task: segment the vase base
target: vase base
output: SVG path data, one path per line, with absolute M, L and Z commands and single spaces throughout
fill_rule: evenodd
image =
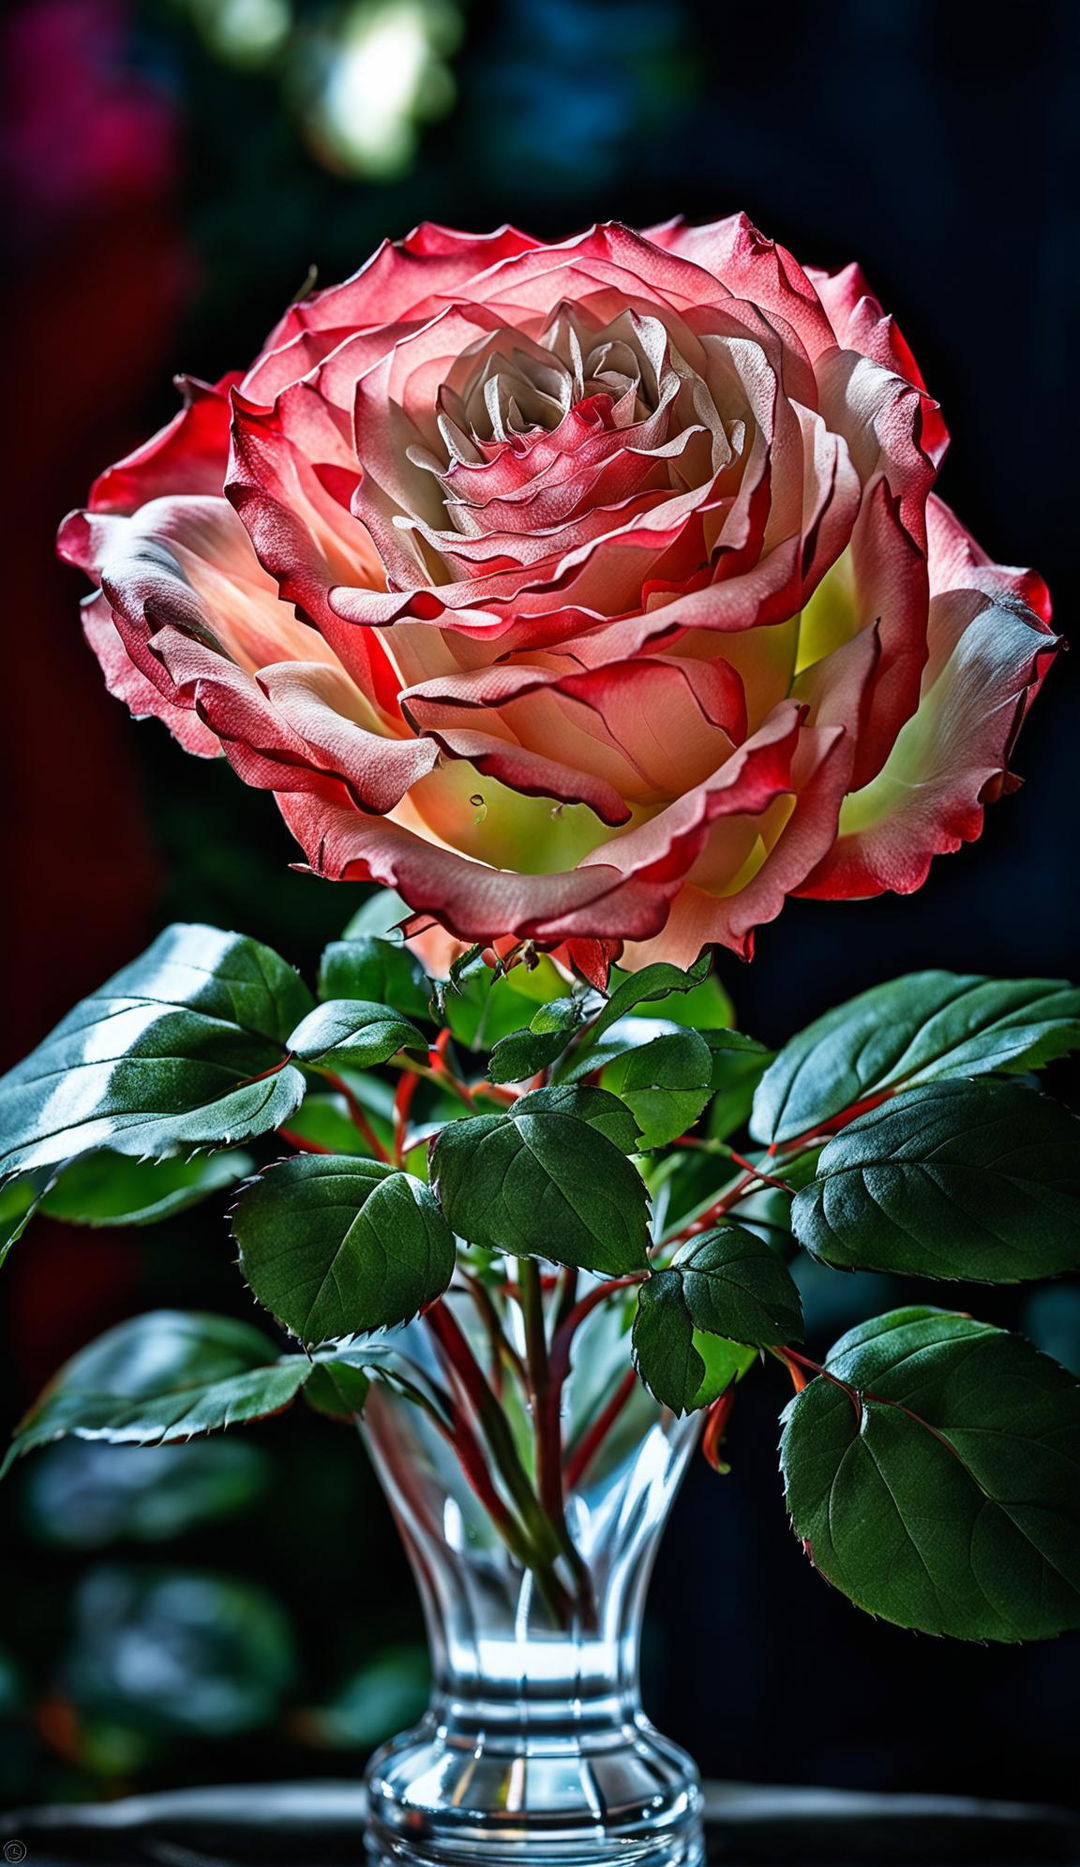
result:
M 607 1837 L 597 1844 L 564 1842 L 557 1844 L 524 1836 L 515 1842 L 501 1836 L 479 1837 L 472 1843 L 414 1843 L 370 1825 L 366 1841 L 367 1855 L 371 1867 L 470 1867 L 609 1867 L 617 1860 L 633 1867 L 705 1867 L 704 1831 L 699 1819 L 680 1833 L 637 1843 Z
M 477 1732 L 467 1744 L 433 1724 L 424 1724 L 378 1753 L 369 1769 L 369 1857 L 403 1867 L 609 1867 L 616 1860 L 638 1867 L 700 1867 L 704 1860 L 701 1792 L 696 1768 L 686 1754 L 642 1720 L 601 1737 L 513 1745 Z

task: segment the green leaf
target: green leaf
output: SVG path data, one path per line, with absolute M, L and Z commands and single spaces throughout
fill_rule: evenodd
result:
M 268 949 L 242 937 L 206 927 L 178 925 L 165 931 L 145 954 L 76 1006 L 44 1042 L 0 1082 L 0 1175 L 64 1162 L 83 1152 L 104 1147 L 130 1156 L 170 1155 L 202 1146 L 240 1141 L 280 1125 L 298 1105 L 305 1088 L 301 1071 L 284 1064 L 284 1038 L 312 1002 L 300 978 Z
M 431 1020 L 432 982 L 414 954 L 399 941 L 368 935 L 332 943 L 325 949 L 321 959 L 318 986 L 320 998 L 326 1000 L 363 1000 L 390 1007 L 410 1019 Z
M 312 1356 L 310 1376 L 304 1389 L 304 1399 L 318 1412 L 342 1421 L 353 1422 L 362 1416 L 373 1382 L 380 1381 L 419 1403 L 436 1404 L 435 1394 L 421 1372 L 401 1352 L 392 1330 L 389 1334 L 372 1335 L 360 1340 L 348 1339 L 332 1342 Z
M 640 1129 L 642 1149 L 663 1146 L 693 1126 L 710 1096 L 713 1070 L 711 1051 L 705 1040 L 695 1031 L 685 1029 L 653 1039 L 641 1048 L 626 1051 L 605 1069 L 604 1082 L 632 1111 Z
M 454 1241 L 429 1189 L 419 1180 L 375 1161 L 346 1156 L 303 1156 L 278 1163 L 249 1185 L 238 1202 L 233 1217 L 234 1236 L 240 1248 L 240 1268 L 255 1297 L 291 1332 L 307 1345 L 403 1323 L 445 1290 L 454 1272 Z
M 725 1141 L 745 1126 L 749 1118 L 757 1087 L 773 1059 L 773 1053 L 755 1040 L 728 1030 L 704 1032 L 712 1054 L 712 1096 L 706 1126 L 708 1137 Z
M 13 1459 L 46 1442 L 74 1434 L 81 1438 L 147 1445 L 183 1439 L 264 1416 L 287 1407 L 307 1378 L 310 1365 L 302 1355 L 279 1356 L 275 1346 L 259 1331 L 244 1323 L 209 1314 L 161 1310 L 138 1316 L 112 1329 L 68 1360 L 18 1427 L 3 1468 L 5 1472 Z
M 709 973 L 700 983 L 681 986 L 667 992 L 663 1015 L 669 1021 L 694 1028 L 707 1038 L 712 1031 L 730 1027 L 735 1014 L 732 1001 L 715 974 Z M 609 989 L 615 991 L 624 979 L 636 977 L 613 968 Z M 629 1015 L 643 1016 L 639 1004 Z M 696 972 L 704 969 L 699 961 Z
M 772 1062 L 773 1054 L 758 1040 L 732 1028 L 721 1027 L 701 1032 L 715 1059 L 734 1053 L 753 1057 L 757 1063 Z
M 339 1154 L 356 1154 L 367 1157 L 371 1151 L 349 1114 L 343 1096 L 329 1092 L 309 1093 L 288 1124 L 289 1134 L 315 1144 L 316 1149 Z M 383 1143 L 389 1143 L 393 1137 L 390 1121 L 376 1117 L 371 1122 Z
M 668 1019 L 649 1017 L 642 1014 L 628 1014 L 609 1028 L 600 1040 L 585 1047 L 581 1044 L 571 1047 L 565 1057 L 560 1059 L 552 1071 L 552 1078 L 561 1084 L 585 1079 L 598 1073 L 629 1051 L 634 1051 L 661 1037 L 681 1035 L 685 1028 Z
M 503 1038 L 519 1030 L 536 1006 L 555 999 L 564 991 L 565 980 L 545 955 L 530 969 L 518 964 L 507 973 L 498 972 L 481 958 L 471 959 L 445 990 L 444 1018 L 456 1042 L 474 1050 L 488 1049 Z
M 39 1207 L 44 1187 L 48 1185 L 50 1176 L 46 1174 L 18 1176 L 0 1186 L 0 1266 L 2 1266 L 11 1247 L 20 1239 Z
M 692 1319 L 679 1275 L 666 1270 L 654 1273 L 640 1289 L 632 1336 L 634 1361 L 642 1381 L 660 1404 L 680 1414 L 691 1408 L 706 1376 L 705 1362 L 694 1347 Z
M 861 1607 L 901 1626 L 978 1641 L 1047 1638 L 1080 1623 L 1080 1384 L 1021 1338 L 963 1316 L 913 1307 L 861 1324 L 836 1344 L 825 1364 L 833 1380 L 815 1377 L 787 1408 L 781 1447 L 782 1468 L 793 1527 L 822 1573 Z
M 604 1089 L 588 1085 L 563 1084 L 538 1089 L 519 1099 L 514 1109 L 517 1115 L 550 1111 L 575 1116 L 611 1141 L 625 1154 L 637 1152 L 639 1131 L 636 1119 L 623 1100 Z
M 757 1234 L 731 1222 L 696 1238 L 681 1250 L 670 1271 L 681 1281 L 689 1313 L 695 1328 L 753 1346 L 771 1346 L 801 1340 L 803 1324 L 799 1293 L 785 1264 Z
M 288 1047 L 301 1062 L 313 1064 L 347 1065 L 360 1070 L 371 1068 L 404 1050 L 418 1053 L 426 1058 L 429 1048 L 426 1040 L 411 1022 L 382 1004 L 357 1000 L 332 1000 L 316 1006 L 299 1024 L 288 1039 Z
M 757 1349 L 696 1329 L 693 1334 L 694 1346 L 704 1365 L 705 1375 L 690 1404 L 692 1411 L 710 1405 L 723 1394 L 733 1381 L 738 1381 L 758 1360 Z
M 926 970 L 872 989 L 824 1015 L 785 1046 L 767 1071 L 755 1099 L 751 1129 L 755 1139 L 772 1145 L 807 1133 L 871 1095 L 942 1078 L 1032 1070 L 1080 1045 L 1080 990 L 1063 981 L 1028 979 L 1012 981 Z
M 711 956 L 705 952 L 689 971 L 684 971 L 666 962 L 656 962 L 624 976 L 611 994 L 599 1015 L 584 1034 L 575 1052 L 575 1060 L 594 1045 L 612 1025 L 642 1004 L 674 994 L 687 993 L 707 980 L 712 965 Z M 729 1013 L 725 998 L 725 1014 Z
M 839 1268 L 890 1271 L 922 1276 L 1002 1283 L 1057 1274 L 1080 1265 L 1080 1122 L 1059 1104 L 1019 1084 L 943 1082 L 908 1091 L 849 1125 L 821 1151 L 816 1178 L 795 1197 L 791 1225 L 799 1242 L 820 1259 Z
M 83 1552 L 119 1542 L 166 1543 L 205 1523 L 215 1523 L 245 1512 L 269 1491 L 277 1478 L 277 1463 L 263 1447 L 234 1436 L 142 1448 L 140 1457 L 132 1457 L 128 1446 L 68 1438 L 40 1452 L 28 1468 L 22 1491 L 23 1514 L 36 1542 Z
M 304 1391 L 305 1400 L 317 1411 L 337 1419 L 352 1420 L 362 1416 L 371 1384 L 371 1377 L 363 1368 L 347 1361 L 332 1358 L 319 1360 L 314 1366 Z
M 604 1092 L 565 1088 L 541 1090 L 522 1098 L 506 1113 L 451 1122 L 442 1129 L 431 1155 L 432 1182 L 451 1227 L 466 1241 L 486 1249 L 543 1258 L 608 1275 L 622 1275 L 646 1267 L 647 1193 L 642 1179 L 615 1141 L 580 1112 L 601 1107 L 592 1099 Z M 621 1122 L 630 1119 L 614 1098 L 605 1097 L 600 1120 L 609 1122 L 608 1104 L 615 1103 Z
M 160 1222 L 233 1185 L 253 1171 L 253 1156 L 238 1150 L 185 1160 L 140 1161 L 105 1151 L 86 1154 L 66 1168 L 40 1202 L 41 1213 L 63 1221 L 91 1226 L 145 1225 Z
M 490 1080 L 498 1083 L 523 1081 L 554 1062 L 582 1021 L 583 1000 L 564 996 L 540 1007 L 527 1028 L 513 1032 L 496 1042 L 491 1055 L 488 1071 Z

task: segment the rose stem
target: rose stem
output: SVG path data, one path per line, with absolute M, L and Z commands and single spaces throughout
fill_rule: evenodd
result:
M 279 1137 L 298 1151 L 302 1153 L 323 1154 L 331 1154 L 333 1150 L 315 1141 L 305 1138 L 286 1126 L 279 1126 L 276 1131 Z
M 330 1086 L 342 1095 L 352 1122 L 374 1156 L 384 1163 L 389 1164 L 391 1157 L 369 1122 L 357 1099 L 345 1081 L 334 1072 L 322 1070 L 318 1072 Z
M 508 1508 L 492 1482 L 483 1453 L 461 1400 L 452 1400 L 453 1431 L 442 1431 L 459 1456 L 465 1475 L 515 1559 L 533 1574 L 539 1591 L 556 1621 L 567 1627 L 572 1619 L 572 1601 L 553 1567 L 558 1557 L 546 1522 L 530 1494 L 531 1508 L 521 1514 L 530 1520 L 523 1524 Z M 474 1410 L 473 1381 L 451 1331 L 444 1331 L 445 1316 L 438 1317 L 433 1324 L 437 1350 L 456 1390 L 463 1389 Z M 496 1454 L 496 1465 L 508 1486 L 509 1480 L 503 1463 Z M 431 1324 L 434 1311 L 427 1311 L 424 1319 Z M 450 1311 L 441 1302 L 434 1309 Z M 466 1342 L 466 1354 L 472 1356 Z
M 467 1479 L 511 1552 L 524 1567 L 537 1570 L 537 1578 L 540 1582 L 540 1571 L 533 1546 L 516 1519 L 504 1503 L 490 1477 L 481 1448 L 474 1437 L 460 1402 L 453 1402 L 453 1431 L 446 1434 L 457 1454 Z M 551 1606 L 553 1596 L 543 1584 L 543 1591 Z
M 761 1177 L 755 1170 L 748 1170 L 717 1198 L 701 1209 L 680 1227 L 665 1236 L 653 1250 L 681 1243 L 696 1235 L 709 1229 L 714 1221 L 726 1215 Z
M 566 1489 L 572 1491 L 581 1480 L 605 1439 L 628 1403 L 637 1383 L 636 1370 L 632 1367 L 627 1370 L 615 1391 L 592 1423 L 569 1453 L 565 1470 Z
M 427 1080 L 456 1096 L 472 1114 L 476 1112 L 472 1091 L 448 1068 L 438 1067 L 402 1057 L 390 1059 L 391 1066 L 419 1079 Z M 429 1055 L 437 1056 L 437 1051 L 433 1048 Z
M 483 1323 L 490 1345 L 492 1373 L 492 1385 L 498 1397 L 502 1396 L 504 1362 L 512 1368 L 527 1395 L 529 1387 L 527 1373 L 516 1350 L 505 1334 L 494 1302 L 482 1279 L 459 1263 L 457 1269 Z
M 705 1428 L 702 1437 L 702 1451 L 708 1462 L 717 1472 L 726 1470 L 721 1457 L 721 1450 L 737 1394 L 736 1384 L 734 1379 L 707 1410 Z
M 509 1088 L 503 1085 L 496 1084 L 483 1080 L 473 1085 L 472 1092 L 474 1097 L 483 1097 L 507 1108 L 513 1106 L 520 1098 L 521 1092 Z
M 402 1167 L 407 1153 L 408 1121 L 412 1101 L 419 1083 L 419 1077 L 412 1073 L 403 1073 L 399 1079 L 393 1103 L 393 1124 L 394 1136 L 393 1149 L 394 1163 Z
M 460 1326 L 446 1302 L 441 1299 L 425 1312 L 425 1319 L 458 1379 L 474 1410 L 497 1467 L 539 1553 L 548 1564 L 557 1558 L 559 1551 L 555 1529 L 544 1512 L 522 1465 L 503 1409 L 487 1381 Z
M 572 1311 L 577 1298 L 578 1274 L 576 1268 L 564 1265 L 559 1276 L 559 1292 L 553 1320 L 553 1328 L 556 1332 Z
M 444 1027 L 439 1033 L 434 1046 L 429 1050 L 429 1062 L 436 1081 L 444 1083 L 448 1087 L 471 1109 L 476 1108 L 472 1090 L 464 1083 L 450 1067 L 446 1059 L 446 1052 L 452 1040 L 452 1035 L 449 1029 Z
M 412 1383 L 402 1382 L 402 1392 L 425 1413 L 441 1436 L 454 1449 L 468 1481 L 510 1549 L 527 1566 L 531 1565 L 531 1547 L 520 1526 L 507 1508 L 492 1482 L 483 1455 L 461 1406 L 452 1393 L 439 1390 L 449 1418 L 445 1419 L 437 1407 Z
M 583 1618 L 587 1624 L 595 1624 L 595 1608 L 590 1573 L 571 1535 L 566 1518 L 562 1466 L 561 1401 L 562 1383 L 552 1380 L 543 1303 L 542 1283 L 538 1265 L 530 1258 L 518 1258 L 518 1291 L 525 1327 L 527 1365 L 534 1426 L 538 1488 L 541 1501 L 573 1573 Z
M 519 1300 L 525 1325 L 526 1362 L 534 1423 L 537 1477 L 540 1499 L 553 1521 L 562 1511 L 561 1473 L 558 1462 L 558 1413 L 555 1417 L 555 1459 L 553 1454 L 549 1401 L 551 1386 L 547 1341 L 539 1267 L 533 1259 L 522 1257 L 517 1259 Z
M 606 1281 L 596 1286 L 570 1308 L 569 1312 L 556 1329 L 551 1348 L 550 1365 L 552 1382 L 561 1387 L 570 1373 L 573 1338 L 587 1316 L 616 1290 L 631 1287 L 645 1280 L 649 1273 L 642 1271 Z
M 768 1151 L 770 1155 L 797 1153 L 821 1137 L 827 1139 L 860 1116 L 871 1111 L 896 1095 L 906 1086 L 901 1082 L 856 1101 L 835 1115 L 800 1134 L 785 1141 L 772 1143 Z

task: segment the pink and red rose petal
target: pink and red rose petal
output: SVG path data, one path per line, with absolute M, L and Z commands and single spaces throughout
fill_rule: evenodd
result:
M 806 270 L 739 216 L 704 229 L 601 227 L 554 247 L 507 228 L 484 238 L 429 226 L 380 251 L 354 278 L 291 307 L 247 375 L 185 385 L 185 407 L 162 432 L 95 482 L 88 510 L 65 521 L 59 549 L 98 585 L 83 625 L 113 691 L 137 714 L 162 717 L 189 751 L 225 754 L 245 782 L 272 790 L 312 869 L 395 886 L 422 925 L 503 949 L 531 940 L 600 980 L 613 958 L 691 960 L 709 943 L 744 952 L 790 894 L 835 898 L 919 887 L 933 857 L 979 834 L 985 804 L 1008 788 L 1011 745 L 1055 650 L 1045 588 L 1034 574 L 993 566 L 931 490 L 948 436 L 905 342 L 852 266 L 833 276 Z

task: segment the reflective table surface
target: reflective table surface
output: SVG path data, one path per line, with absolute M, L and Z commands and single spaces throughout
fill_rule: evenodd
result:
M 311 1783 L 197 1789 L 129 1799 L 110 1804 L 17 1811 L 0 1817 L 0 1860 L 12 1867 L 79 1867 L 98 1862 L 111 1867 L 365 1867 L 363 1794 L 354 1783 Z M 879 1796 L 825 1790 L 708 1783 L 705 1790 L 708 1861 L 738 1867 L 885 1867 L 891 1863 L 919 1863 L 919 1867 L 952 1867 L 952 1863 L 979 1863 L 979 1867 L 1038 1867 L 1045 1862 L 1080 1867 L 1080 1815 L 1057 1810 L 943 1797 Z

